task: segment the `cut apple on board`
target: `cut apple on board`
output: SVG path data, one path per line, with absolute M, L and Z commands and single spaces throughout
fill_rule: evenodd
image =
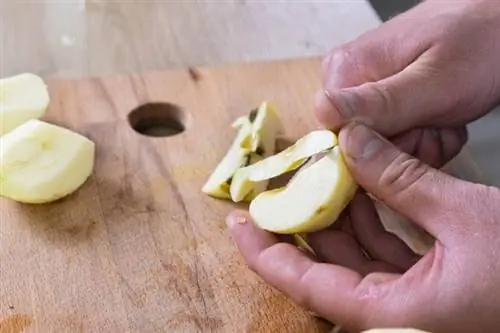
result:
M 269 157 L 251 165 L 239 169 L 235 173 L 230 186 L 231 198 L 235 203 L 241 201 L 250 193 L 263 192 L 259 189 L 267 187 L 267 181 L 271 179 L 298 168 L 304 164 L 309 158 L 334 147 L 337 143 L 337 138 L 332 132 L 325 130 L 320 130 L 311 132 L 298 140 L 295 144 L 275 155 Z
M 230 199 L 230 186 L 232 182 L 234 174 L 241 168 L 252 164 L 275 153 L 275 145 L 277 136 L 282 133 L 282 125 L 274 107 L 269 102 L 263 102 L 258 109 L 253 110 L 246 116 L 238 118 L 231 126 L 239 131 L 237 135 L 226 154 L 219 163 L 202 188 L 202 192 L 213 197 L 225 199 Z M 247 193 L 245 200 L 251 200 L 257 193 L 265 190 L 265 186 L 261 186 L 256 192 L 251 193 Z
M 74 192 L 87 180 L 93 170 L 95 146 L 93 142 L 85 137 L 70 130 L 35 119 L 32 119 L 24 123 L 0 138 L 0 195 L 18 202 L 36 204 L 54 202 Z
M 0 136 L 4 135 L 29 120 L 41 118 L 45 113 L 49 103 L 49 96 L 47 88 L 43 80 L 34 74 L 26 73 L 6 78 L 0 79 Z

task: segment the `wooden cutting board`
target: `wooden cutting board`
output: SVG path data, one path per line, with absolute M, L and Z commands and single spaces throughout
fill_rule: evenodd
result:
M 278 107 L 288 135 L 294 140 L 317 127 L 312 108 L 313 93 L 320 87 L 319 58 L 252 64 L 237 64 L 214 68 L 183 69 L 139 75 L 75 80 L 48 80 L 51 98 L 50 108 L 45 119 L 84 134 L 97 143 L 95 172 L 81 190 L 61 202 L 39 206 L 20 205 L 6 200 L 0 202 L 0 332 L 309 332 L 326 332 L 329 326 L 296 306 L 280 293 L 265 284 L 245 266 L 225 228 L 224 217 L 236 205 L 204 196 L 200 189 L 233 140 L 236 132 L 230 126 L 233 120 L 266 100 L 274 102 Z M 130 122 L 144 132 L 148 119 L 155 118 L 157 124 L 166 118 L 183 123 L 185 131 L 175 136 L 155 137 L 141 135 L 132 128 Z M 467 173 L 475 167 L 465 158 L 458 158 L 454 165 Z M 149 103 L 170 103 L 179 107 L 153 105 Z

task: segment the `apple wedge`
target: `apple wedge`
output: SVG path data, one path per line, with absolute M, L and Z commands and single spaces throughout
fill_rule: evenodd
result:
M 314 256 L 316 256 L 316 253 L 308 243 L 307 240 L 307 234 L 295 234 L 293 235 L 296 246 L 305 251 L 307 251 L 313 255 Z
M 258 109 L 253 110 L 246 116 L 240 117 L 233 122 L 232 127 L 238 129 L 238 134 L 224 157 L 219 163 L 202 188 L 202 192 L 214 197 L 224 199 L 231 199 L 230 187 L 234 175 L 239 169 L 252 164 L 268 156 L 274 154 L 276 138 L 282 132 L 282 126 L 278 116 L 273 106 L 267 102 L 263 102 Z M 244 200 L 251 200 L 256 194 L 250 195 Z M 265 190 L 265 188 L 261 188 L 259 193 Z
M 249 119 L 253 122 L 252 131 L 252 151 L 263 157 L 272 156 L 275 152 L 277 136 L 283 133 L 283 126 L 274 105 L 266 101 L 261 104 L 255 115 L 255 119 Z
M 63 128 L 35 119 L 31 119 L 0 138 L 0 195 L 18 202 L 36 204 L 52 202 L 62 198 L 77 190 L 89 177 L 93 169 L 94 161 L 95 144 L 84 136 Z
M 231 199 L 235 202 L 242 201 L 250 195 L 253 197 L 267 188 L 268 180 L 279 176 L 300 167 L 311 157 L 334 147 L 337 143 L 337 137 L 333 132 L 326 130 L 318 130 L 309 133 L 301 138 L 294 144 L 276 155 L 271 156 L 251 165 L 239 169 L 235 173 L 230 187 Z
M 20 125 L 31 119 L 36 119 L 40 118 L 44 115 L 49 103 L 49 96 L 48 91 L 44 82 L 41 78 L 33 74 L 26 73 L 7 78 L 0 79 L 0 136 L 1 136 L 11 131 Z
M 230 181 L 236 171 L 249 163 L 249 156 L 251 153 L 250 145 L 251 129 L 251 123 L 247 117 L 244 118 L 239 118 L 232 126 L 239 129 L 237 135 L 226 154 L 217 166 L 203 187 L 202 192 L 217 198 L 229 198 L 229 191 Z
M 339 147 L 336 146 L 318 161 L 301 171 L 284 187 L 264 192 L 260 194 L 251 202 L 249 212 L 258 227 L 279 234 L 289 234 L 314 232 L 325 228 L 332 224 L 352 199 L 357 189 L 357 185 L 350 173 L 345 163 Z

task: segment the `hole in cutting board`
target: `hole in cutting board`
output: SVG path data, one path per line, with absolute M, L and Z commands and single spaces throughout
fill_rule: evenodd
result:
M 128 120 L 131 127 L 137 132 L 143 135 L 154 137 L 165 137 L 177 135 L 185 131 L 187 119 L 185 112 L 177 105 L 169 103 L 158 102 L 156 103 L 148 103 L 140 106 L 130 112 L 128 116 Z

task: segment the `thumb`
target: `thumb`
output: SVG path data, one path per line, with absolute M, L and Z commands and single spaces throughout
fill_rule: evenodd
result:
M 352 123 L 340 131 L 339 141 L 341 150 L 348 166 L 359 185 L 390 207 L 421 226 L 435 237 L 447 232 L 448 225 L 445 221 L 449 221 L 454 211 L 460 211 L 467 198 L 471 184 L 453 177 L 430 167 L 419 160 L 401 151 L 391 143 L 373 130 L 362 124 Z
M 368 82 L 355 86 L 340 88 L 327 81 L 323 90 L 317 93 L 315 99 L 315 110 L 318 120 L 326 127 L 336 131 L 351 121 L 357 120 L 367 124 L 383 135 L 389 137 L 417 127 L 422 127 L 431 125 L 445 127 L 462 125 L 464 120 L 457 117 L 456 124 L 447 117 L 440 116 L 451 110 L 459 107 L 460 99 L 454 93 L 442 94 L 442 89 L 454 84 L 448 81 L 448 75 L 427 75 L 430 71 L 422 57 L 403 70 L 393 75 L 374 82 Z

